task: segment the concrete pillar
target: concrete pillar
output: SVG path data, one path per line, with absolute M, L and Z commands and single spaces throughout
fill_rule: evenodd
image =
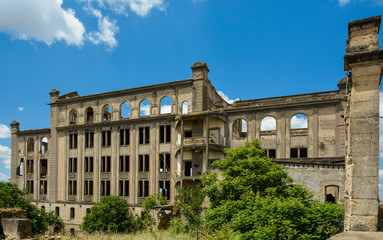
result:
M 18 142 L 16 133 L 19 131 L 19 125 L 20 125 L 18 121 L 14 121 L 10 124 L 11 126 L 11 172 L 11 180 L 12 184 L 16 184 L 17 183 L 16 174 L 16 170 L 20 161 L 19 161 L 18 157 L 19 155 Z M 23 170 L 23 174 L 25 177 L 26 173 L 25 169 L 26 167 L 26 160 L 24 160 Z
M 349 22 L 348 27 L 348 37 L 346 49 L 346 53 L 344 57 L 344 70 L 348 71 L 352 69 L 352 75 L 347 84 L 347 88 L 348 98 L 345 117 L 347 134 L 346 139 L 346 174 L 345 197 L 345 231 L 377 231 L 378 225 L 378 182 L 379 178 L 378 174 L 379 164 L 379 90 L 382 74 L 383 52 L 379 44 L 378 35 L 382 16 L 378 16 Z

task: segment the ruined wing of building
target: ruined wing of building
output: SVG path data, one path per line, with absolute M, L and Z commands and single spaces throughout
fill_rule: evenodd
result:
M 285 166 L 287 171 L 297 184 L 305 185 L 322 201 L 341 203 L 345 201 L 346 120 L 351 74 L 338 82 L 338 90 L 272 98 L 236 101 L 232 104 L 225 102 L 215 89 L 208 77 L 209 69 L 205 63 L 197 62 L 192 66 L 192 78 L 183 80 L 80 97 L 77 91 L 62 95 L 54 88 L 50 93 L 50 128 L 21 131 L 18 121 L 12 122 L 12 152 L 11 181 L 29 192 L 28 198 L 38 206 L 53 211 L 63 219 L 67 229 L 77 229 L 86 213 L 104 196 L 117 195 L 126 199 L 137 213 L 146 197 L 159 191 L 172 204 L 178 189 L 196 185 L 203 171 L 214 171 L 210 164 L 223 158 L 225 148 L 236 148 L 255 138 L 259 139 L 269 158 Z M 370 100 L 378 105 L 379 97 Z

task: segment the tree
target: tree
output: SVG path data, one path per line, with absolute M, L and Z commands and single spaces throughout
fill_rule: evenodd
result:
M 32 223 L 32 229 L 33 233 L 38 234 L 46 232 L 48 230 L 48 226 L 52 226 L 62 228 L 63 226 L 63 222 L 61 218 L 57 216 L 51 211 L 47 212 L 44 210 L 38 208 L 25 198 L 27 193 L 25 191 L 21 190 L 15 185 L 8 182 L 0 182 L 0 208 L 16 208 L 28 211 L 27 212 L 27 217 Z
M 91 212 L 86 215 L 82 224 L 82 229 L 90 233 L 98 231 L 107 232 L 118 232 L 116 233 L 129 232 L 134 231 L 136 227 L 136 219 L 132 216 L 131 211 L 129 205 L 127 201 L 117 196 L 106 196 L 101 199 L 99 203 L 91 208 Z
M 342 230 L 343 224 L 343 209 L 340 205 L 328 203 L 322 203 L 314 199 L 312 194 L 302 186 L 293 185 L 293 180 L 283 170 L 283 166 L 274 163 L 266 157 L 265 152 L 261 148 L 258 140 L 254 140 L 237 149 L 227 149 L 225 158 L 221 161 L 214 162 L 213 167 L 222 171 L 222 180 L 218 179 L 217 173 L 209 173 L 202 176 L 201 180 L 204 186 L 203 192 L 208 196 L 211 205 L 205 212 L 205 226 L 208 231 L 219 238 L 260 239 L 326 239 Z

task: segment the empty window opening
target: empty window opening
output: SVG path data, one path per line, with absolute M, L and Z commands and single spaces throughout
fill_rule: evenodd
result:
M 129 196 L 129 180 L 120 180 L 119 183 L 119 196 Z
M 74 196 L 72 195 L 77 195 L 77 181 L 75 180 L 69 180 L 68 185 L 68 194 Z
M 23 175 L 24 167 L 24 161 L 22 157 L 20 160 L 20 164 L 17 168 L 16 170 L 16 174 L 17 176 L 21 176 Z
M 303 129 L 308 127 L 308 121 L 306 115 L 302 114 L 297 114 L 293 116 L 291 120 L 291 129 Z
M 245 119 L 236 119 L 233 123 L 232 131 L 233 133 L 233 138 L 239 140 L 239 139 L 243 139 L 247 137 L 247 123 Z
M 145 197 L 149 196 L 149 181 L 147 180 L 139 180 L 138 183 L 138 197 Z
M 73 110 L 70 111 L 69 118 L 69 123 L 72 124 L 77 124 L 77 111 L 73 109 Z
M 120 156 L 120 165 L 119 163 L 120 167 L 120 172 L 129 172 L 130 168 L 130 158 L 127 154 L 126 156 Z
M 48 150 L 48 141 L 47 137 L 43 137 L 41 143 L 41 154 L 45 154 Z
M 101 196 L 109 196 L 110 194 L 110 180 L 102 180 L 101 183 Z
M 298 149 L 297 148 L 294 148 L 290 149 L 290 158 L 298 158 Z
M 186 101 L 185 100 L 182 104 L 182 114 L 188 114 L 189 112 L 188 102 Z
M 85 148 L 93 148 L 94 144 L 94 132 L 85 132 Z
M 74 237 L 75 235 L 75 230 L 76 229 L 72 228 L 70 230 L 70 236 Z
M 168 153 L 161 153 L 159 156 L 160 162 L 160 166 L 158 167 L 160 167 L 159 171 L 162 172 L 169 172 L 170 170 L 170 154 Z
M 166 197 L 167 200 L 171 199 L 170 198 L 170 181 L 159 181 L 159 191 L 162 197 Z
M 86 214 L 92 213 L 91 212 L 91 208 L 87 208 L 86 210 Z
M 111 157 L 109 156 L 102 156 L 101 159 L 101 172 L 110 172 L 111 170 Z
M 44 178 L 47 176 L 48 170 L 47 172 L 48 168 L 48 161 L 45 159 L 41 159 L 40 162 L 40 178 Z
M 167 114 L 171 113 L 171 101 L 170 97 L 166 96 L 167 97 L 162 98 L 161 103 L 161 111 L 160 109 L 161 114 Z
M 88 123 L 92 123 L 94 120 L 94 113 L 93 109 L 89 107 L 86 111 L 86 122 Z
M 85 180 L 84 183 L 84 195 L 87 196 L 92 196 L 93 194 L 93 180 Z
M 93 166 L 94 164 L 93 157 L 85 157 L 84 164 L 84 172 L 87 173 L 92 173 L 93 171 Z
M 42 209 L 45 213 L 45 206 L 41 206 L 41 211 Z
M 45 195 L 47 194 L 47 181 L 45 180 L 41 180 L 40 183 L 40 194 Z
M 75 208 L 71 207 L 73 208 L 70 208 L 70 219 L 74 219 L 75 217 Z M 72 233 L 72 228 L 71 230 L 71 235 Z M 74 234 L 74 230 L 73 228 L 73 232 Z
M 139 155 L 139 171 L 141 172 L 145 171 L 145 172 L 149 171 L 149 164 L 150 160 L 149 155 Z
M 27 152 L 29 153 L 34 152 L 34 140 L 33 138 L 29 138 L 27 142 Z
M 274 117 L 268 116 L 264 118 L 263 119 L 261 122 L 261 131 L 275 131 L 276 129 L 276 119 Z
M 102 119 L 103 121 L 107 121 L 111 120 L 112 113 L 112 109 L 110 105 L 108 104 L 104 106 L 102 110 Z
M 276 150 L 274 149 L 268 149 L 266 150 L 267 156 L 267 158 L 271 159 L 275 159 L 276 157 Z
M 186 176 L 192 176 L 192 162 L 190 161 L 185 161 L 185 165 L 184 174 Z
M 127 129 L 120 129 L 120 144 L 121 146 L 125 146 L 130 144 L 130 130 L 129 128 Z
M 121 118 L 130 118 L 130 104 L 127 102 L 126 102 L 122 104 L 121 107 Z
M 56 216 L 60 216 L 60 208 L 59 207 L 55 207 L 55 214 Z
M 145 99 L 141 102 L 140 107 L 140 116 L 149 116 L 150 114 L 150 104 L 149 100 Z
M 325 202 L 327 202 L 334 203 L 334 204 L 338 202 L 339 196 L 339 186 L 326 186 L 325 191 Z
M 307 148 L 300 148 L 299 151 L 300 156 L 298 157 L 303 158 L 307 158 Z
M 77 158 L 69 158 L 68 165 L 68 169 L 69 173 L 77 173 Z
M 307 158 L 307 148 L 293 148 L 291 149 L 290 150 L 290 158 Z
M 69 134 L 69 149 L 77 149 L 77 133 L 71 133 L 73 134 Z
M 28 193 L 33 194 L 34 192 L 34 181 L 32 180 L 27 180 L 27 189 L 26 189 Z
M 54 227 L 54 232 L 55 234 L 59 234 L 61 230 L 60 227 L 56 227 L 58 226 Z
M 160 143 L 170 143 L 171 141 L 171 126 L 169 125 L 161 125 L 160 128 Z
M 150 127 L 140 127 L 139 130 L 139 144 L 148 144 L 150 141 Z
M 111 145 L 111 131 L 109 130 L 104 130 L 106 131 L 102 131 L 102 147 L 110 147 Z
M 26 173 L 34 173 L 34 160 L 29 159 L 28 161 L 27 159 L 27 166 Z
M 193 135 L 191 130 L 186 130 L 188 131 L 184 131 L 184 137 L 187 138 L 191 138 Z

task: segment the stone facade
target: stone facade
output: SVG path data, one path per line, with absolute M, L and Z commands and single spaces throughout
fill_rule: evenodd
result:
M 80 97 L 77 92 L 61 95 L 59 91 L 54 89 L 50 92 L 50 129 L 21 130 L 18 121 L 12 122 L 12 152 L 11 181 L 28 190 L 30 200 L 40 207 L 54 211 L 62 217 L 68 229 L 76 229 L 89 209 L 105 195 L 119 195 L 127 199 L 136 213 L 140 213 L 140 207 L 146 196 L 158 192 L 168 197 L 171 205 L 179 188 L 193 186 L 198 183 L 202 172 L 211 170 L 211 163 L 224 158 L 224 148 L 235 148 L 258 137 L 269 158 L 280 164 L 284 164 L 296 183 L 307 186 L 319 200 L 343 203 L 345 187 L 346 126 L 344 117 L 347 116 L 348 92 L 351 75 L 338 82 L 338 90 L 272 98 L 237 101 L 230 105 L 221 98 L 208 78 L 209 69 L 205 63 L 197 62 L 192 67 L 192 78 L 183 80 Z M 379 98 L 368 99 L 374 106 L 379 104 Z M 165 99 L 171 100 L 165 105 Z

